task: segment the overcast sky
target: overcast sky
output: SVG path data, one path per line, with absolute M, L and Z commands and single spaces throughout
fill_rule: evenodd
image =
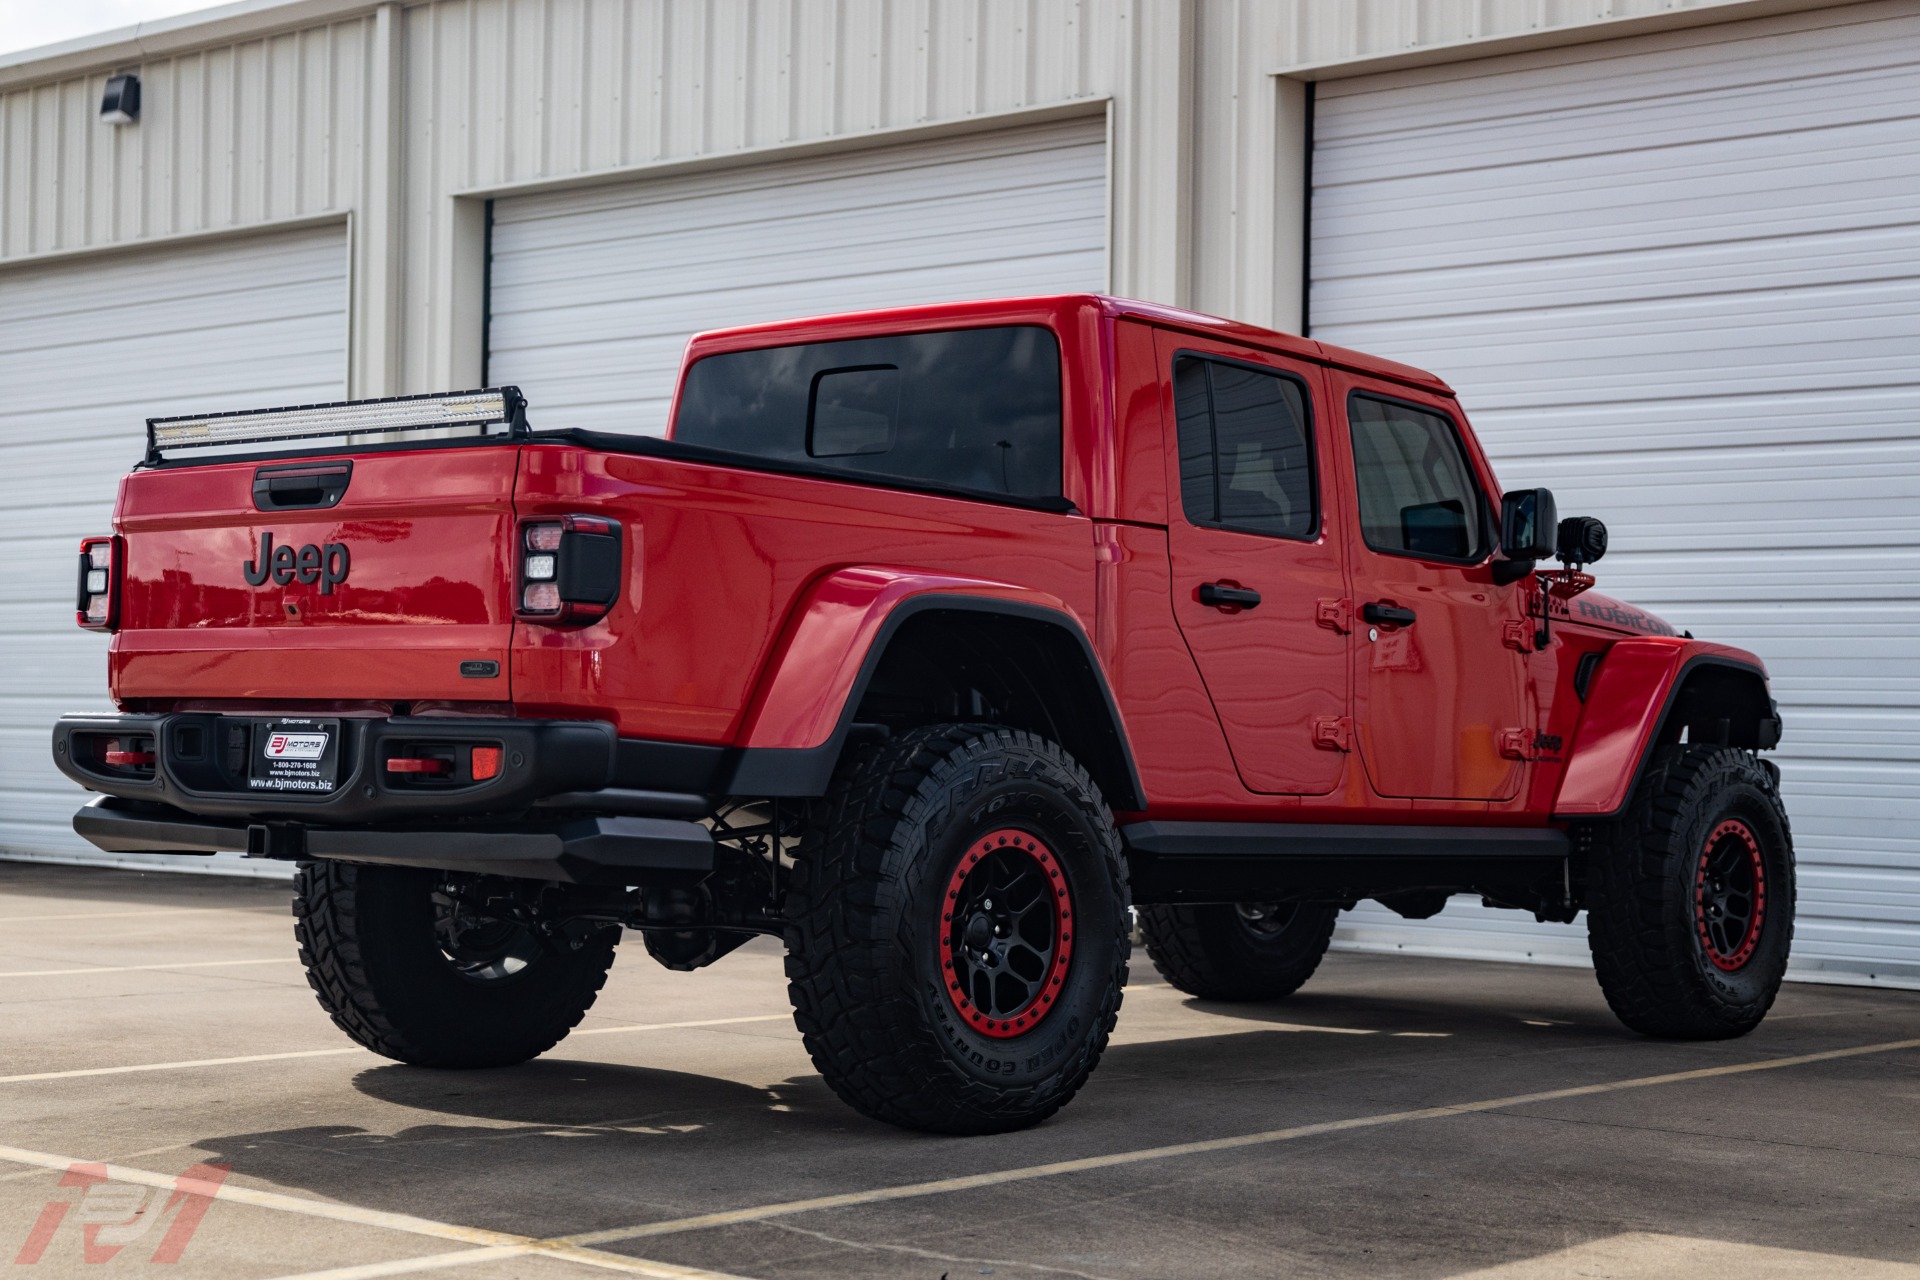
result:
M 0 0 L 0 54 L 39 46 L 211 6 L 208 0 Z

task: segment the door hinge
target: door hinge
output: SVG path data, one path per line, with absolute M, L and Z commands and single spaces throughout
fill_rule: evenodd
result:
M 1344 752 L 1351 751 L 1352 720 L 1348 717 L 1321 716 L 1315 719 L 1313 726 L 1314 744 L 1316 748 Z
M 1329 628 L 1341 634 L 1348 634 L 1351 628 L 1351 601 L 1347 599 L 1322 599 L 1317 602 L 1316 619 L 1318 625 Z
M 1533 733 L 1527 729 L 1512 728 L 1499 731 L 1497 738 L 1499 754 L 1506 758 L 1524 761 L 1530 759 L 1530 749 L 1533 739 Z
M 1534 628 L 1530 619 L 1508 619 L 1503 625 L 1503 643 L 1507 647 L 1521 653 L 1527 653 L 1533 650 Z

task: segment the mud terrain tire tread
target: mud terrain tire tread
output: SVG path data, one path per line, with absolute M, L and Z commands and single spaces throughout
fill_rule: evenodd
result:
M 1726 1039 L 1746 1034 L 1763 1020 L 1779 988 L 1792 938 L 1795 891 L 1790 827 L 1773 772 L 1749 751 L 1708 745 L 1663 747 L 1651 762 L 1624 815 L 1599 834 L 1588 876 L 1588 934 L 1597 977 L 1610 1007 L 1625 1026 L 1652 1037 L 1696 1040 Z M 1738 808 L 1764 846 L 1776 841 L 1779 865 L 1769 865 L 1768 916 L 1763 928 L 1773 930 L 1738 985 L 1709 975 L 1693 934 L 1693 907 L 1688 897 L 1702 826 L 1730 805 Z
M 1143 939 L 1154 968 L 1176 989 L 1202 999 L 1242 1002 L 1277 1000 L 1293 993 L 1312 976 L 1328 948 L 1339 910 L 1333 904 L 1301 903 L 1288 927 L 1269 944 L 1251 935 L 1230 905 L 1157 905 L 1138 908 Z
M 537 990 L 464 992 L 446 981 L 465 982 L 448 965 L 443 973 L 425 968 L 422 942 L 391 927 L 391 912 L 405 909 L 405 896 L 430 892 L 433 872 L 315 860 L 297 867 L 292 905 L 299 956 L 318 1001 L 337 1027 L 366 1049 L 407 1064 L 449 1068 L 504 1066 L 526 1061 L 552 1048 L 578 1024 L 596 999 L 614 959 L 618 930 L 605 930 L 571 955 L 544 958 L 557 964 Z M 477 1006 L 449 1008 L 439 1001 L 449 990 L 476 998 Z M 484 996 L 514 1000 L 498 1017 L 487 1017 Z
M 1087 1079 L 1107 1044 L 1127 978 L 1126 869 L 1113 819 L 1090 776 L 1060 746 L 1028 732 L 979 723 L 920 727 L 849 753 L 828 799 L 817 805 L 792 873 L 787 909 L 787 974 L 795 1021 L 814 1064 L 839 1098 L 869 1117 L 906 1128 L 956 1134 L 1000 1133 L 1037 1124 L 1065 1105 Z M 1113 942 L 1103 955 L 1076 943 L 1075 960 L 1105 969 L 1092 1026 L 1046 1076 L 1018 1089 L 985 1082 L 961 1070 L 936 1035 L 909 976 L 927 924 L 910 909 L 921 881 L 933 873 L 914 833 L 937 831 L 974 796 L 1012 777 L 1039 779 L 1080 808 L 1099 840 L 1095 893 L 1080 895 L 1075 908 L 1083 939 L 1092 913 L 1107 910 Z

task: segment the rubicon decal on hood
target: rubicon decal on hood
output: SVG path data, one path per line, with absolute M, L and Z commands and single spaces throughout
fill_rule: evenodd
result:
M 1578 619 L 1657 636 L 1671 636 L 1676 633 L 1671 626 L 1657 616 L 1603 598 L 1599 599 L 1579 598 L 1572 602 L 1573 616 Z
M 1594 592 L 1577 597 L 1570 601 L 1556 595 L 1551 602 L 1553 619 L 1586 623 L 1615 630 L 1651 636 L 1671 636 L 1678 634 L 1671 625 L 1656 615 L 1633 607 L 1607 596 Z M 1536 597 L 1529 601 L 1529 614 L 1535 617 L 1540 617 L 1540 601 Z
M 274 545 L 272 532 L 261 533 L 258 556 L 242 564 L 243 572 L 249 585 L 257 587 L 265 584 L 270 577 L 278 585 L 287 586 L 296 580 L 304 584 L 320 583 L 320 595 L 332 595 L 335 587 L 346 580 L 350 567 L 350 553 L 346 544 L 335 542 L 318 545 L 309 543 L 297 548 L 289 544 Z

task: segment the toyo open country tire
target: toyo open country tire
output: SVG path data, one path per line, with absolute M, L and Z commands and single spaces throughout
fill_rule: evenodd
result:
M 1138 911 L 1145 948 L 1156 969 L 1173 987 L 1199 998 L 1227 1001 L 1277 1000 L 1294 992 L 1313 974 L 1327 949 L 1339 911 L 1335 904 L 1290 903 L 1286 904 L 1147 906 Z
M 1029 733 L 982 725 L 943 725 L 911 730 L 853 755 L 811 824 L 794 867 L 787 907 L 787 970 L 796 1023 L 815 1064 L 836 1094 L 865 1115 L 902 1127 L 958 1134 L 1002 1132 L 1037 1124 L 1071 1100 L 1104 1051 L 1121 1000 L 1129 953 L 1125 866 L 1111 815 L 1087 773 L 1057 745 Z
M 1786 969 L 1793 931 L 1795 899 L 1794 863 L 1789 826 L 1773 772 L 1747 750 L 1691 745 L 1665 748 L 1653 760 L 1628 809 L 1596 844 L 1587 897 L 1589 940 L 1600 984 L 1611 1008 L 1625 1025 L 1644 1034 L 1679 1039 L 1721 1039 L 1743 1035 L 1759 1024 L 1772 1004 Z
M 614 958 L 619 929 L 597 930 L 577 950 L 504 922 L 448 916 L 448 900 L 435 892 L 444 874 L 425 870 L 321 861 L 302 864 L 296 873 L 294 907 L 299 954 L 320 1004 L 347 1035 L 368 1049 L 405 1063 L 444 1068 L 508 1066 L 538 1056 L 564 1038 L 594 1002 Z M 466 927 L 452 932 L 449 919 L 460 919 Z

